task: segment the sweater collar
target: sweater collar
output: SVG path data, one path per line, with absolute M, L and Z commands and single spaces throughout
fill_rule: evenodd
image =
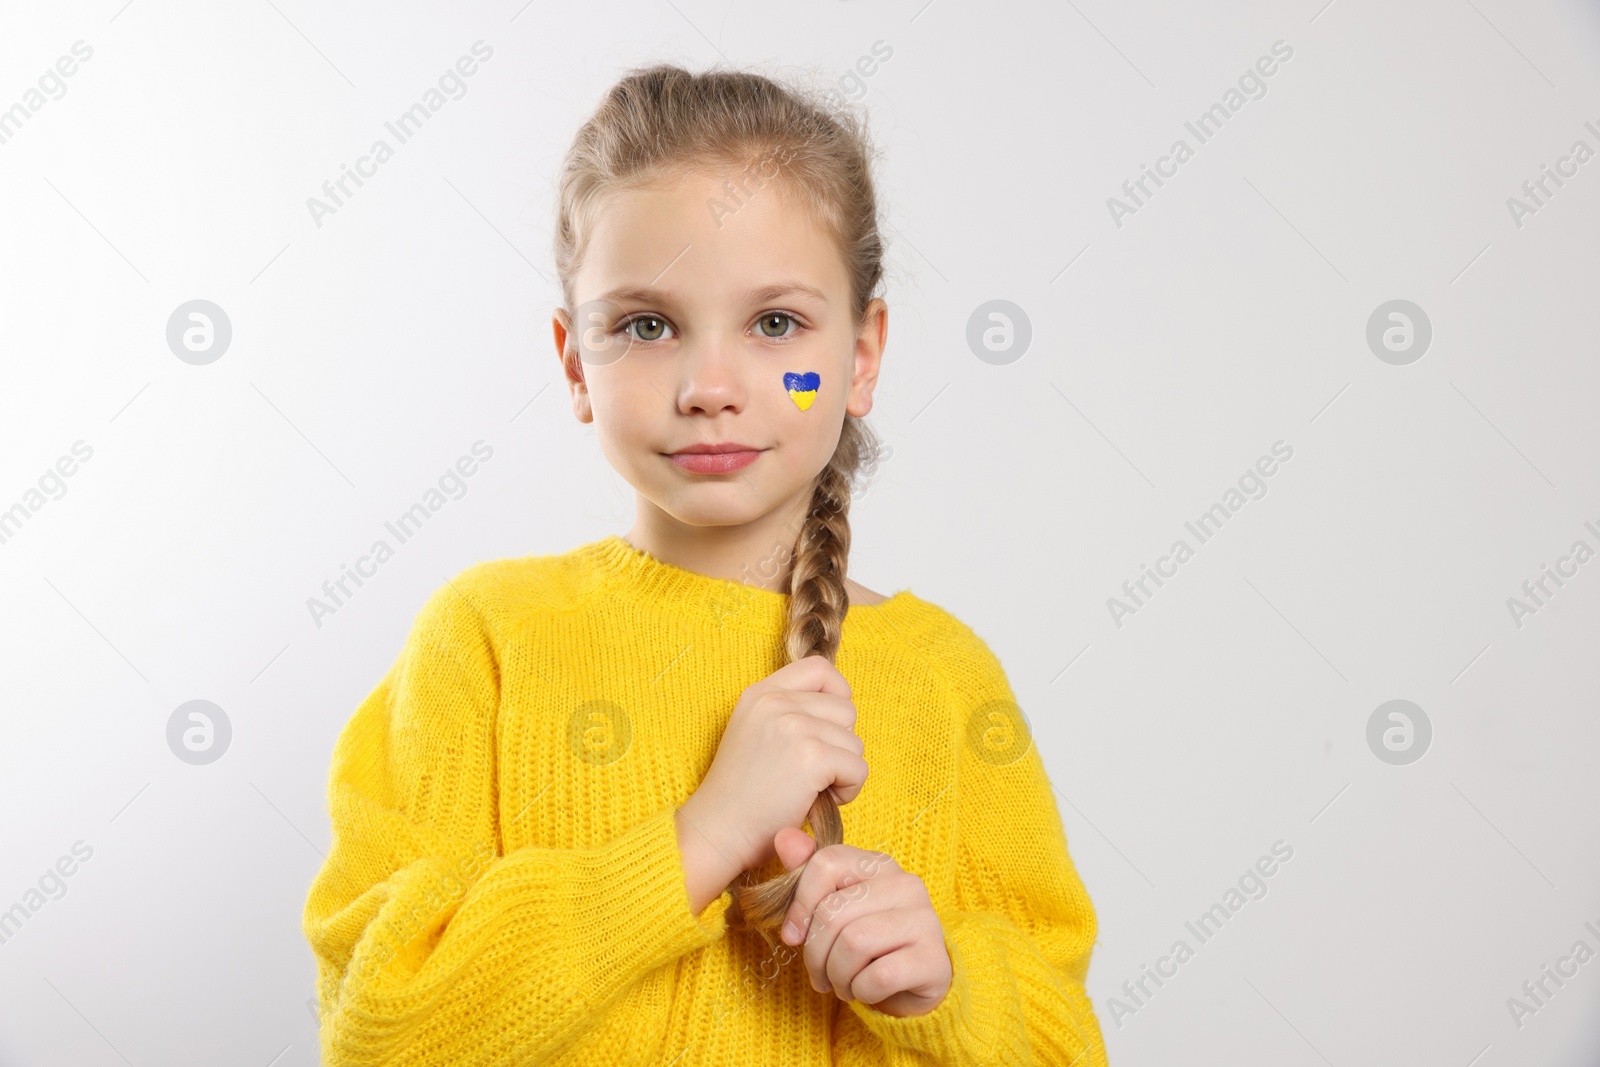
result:
M 730 628 L 781 638 L 787 617 L 789 595 L 741 582 L 708 576 L 663 561 L 615 534 L 579 547 L 573 554 L 596 571 L 606 592 L 659 603 L 675 616 L 690 618 L 716 628 Z M 903 588 L 876 605 L 851 604 L 845 619 L 844 638 L 852 641 L 888 641 L 909 637 L 940 610 Z

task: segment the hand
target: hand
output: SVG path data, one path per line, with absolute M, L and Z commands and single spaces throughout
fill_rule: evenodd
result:
M 678 810 L 710 840 L 736 873 L 763 865 L 775 856 L 774 835 L 783 828 L 798 830 L 821 791 L 830 788 L 839 804 L 847 804 L 858 795 L 868 775 L 862 740 L 853 732 L 857 715 L 848 682 L 825 657 L 812 655 L 783 667 L 745 689 L 736 703 L 712 763 L 700 785 Z
M 816 851 L 814 839 L 797 829 L 780 830 L 773 845 L 788 870 L 806 864 L 784 926 L 784 940 L 792 945 L 804 939 L 803 958 L 814 988 L 823 993 L 832 990 L 844 1001 L 859 1000 L 888 1015 L 903 1017 L 929 1013 L 941 1003 L 951 983 L 952 968 L 940 921 L 922 879 L 902 869 L 887 853 L 866 851 L 843 843 Z

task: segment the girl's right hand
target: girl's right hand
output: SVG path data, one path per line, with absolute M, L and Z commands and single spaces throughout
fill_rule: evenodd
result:
M 738 864 L 741 871 L 758 867 L 776 857 L 774 838 L 780 829 L 801 827 L 819 793 L 830 788 L 839 805 L 847 804 L 858 795 L 868 775 L 863 742 L 854 732 L 857 713 L 847 681 L 825 657 L 813 655 L 789 664 L 745 689 L 736 703 L 712 763 L 699 787 L 679 809 L 711 836 L 726 859 Z

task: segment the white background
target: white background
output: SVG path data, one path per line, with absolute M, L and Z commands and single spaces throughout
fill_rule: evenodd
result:
M 971 624 L 999 653 L 1060 791 L 1068 841 L 1101 921 L 1088 984 L 1115 1064 L 1583 1065 L 1600 1049 L 1600 958 L 1517 1026 L 1506 1002 L 1600 923 L 1599 559 L 1517 626 L 1506 601 L 1600 522 L 1595 305 L 1600 159 L 1590 161 L 1519 228 L 1505 202 L 1580 139 L 1600 151 L 1600 20 L 1592 4 L 1488 0 L 1075 4 L 630 2 L 317 5 L 298 0 L 110 0 L 0 11 L 0 109 L 13 105 L 79 39 L 94 53 L 0 150 L 0 509 L 12 507 L 80 439 L 94 454 L 0 551 L 1 909 L 11 907 L 80 839 L 94 854 L 0 951 L 0 1064 L 315 1064 L 312 960 L 299 928 L 306 890 L 327 846 L 326 774 L 334 736 L 396 656 L 419 606 L 448 577 L 478 560 L 562 551 L 629 526 L 634 497 L 571 414 L 550 339 L 554 178 L 570 137 L 622 70 L 657 59 L 752 66 L 835 85 L 879 40 L 893 56 L 854 85 L 881 145 L 892 330 L 873 425 L 895 451 L 854 511 L 853 577 L 884 594 L 908 587 Z M 335 615 L 315 626 L 305 605 L 480 438 L 494 458 Z M 1114 225 L 1105 201 L 1155 159 L 1279 39 L 1294 57 L 1134 215 Z M 494 57 L 335 214 L 315 225 L 306 205 L 480 38 Z M 1133 616 L 1114 624 L 1106 601 L 1162 554 L 1279 439 L 1294 457 Z M 1121 992 L 1280 839 L 1294 857 L 1134 1014 L 1112 1020 Z M 167 718 L 192 698 L 220 704 L 234 731 L 223 759 L 192 767 L 167 748 Z M 1423 359 L 1391 366 L 1366 346 L 1367 317 L 1396 297 L 1420 304 L 1434 329 Z M 207 367 L 175 359 L 164 336 L 173 309 L 200 297 L 232 320 L 232 346 Z M 1367 747 L 1368 716 L 1395 697 L 1418 703 L 1434 728 L 1423 759 L 1393 767 Z M 991 298 L 1025 308 L 1034 340 L 1015 363 L 986 364 L 966 346 L 967 317 Z

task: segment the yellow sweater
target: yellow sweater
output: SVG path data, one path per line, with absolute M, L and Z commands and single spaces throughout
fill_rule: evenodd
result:
M 859 797 L 841 809 L 847 844 L 884 851 L 924 881 L 942 924 L 954 978 L 944 1001 L 925 1015 L 901 1018 L 812 989 L 797 950 L 727 926 L 728 892 L 691 913 L 673 813 L 703 779 L 740 692 L 782 666 L 783 595 L 662 563 L 615 534 L 564 553 L 481 562 L 448 581 L 424 605 L 397 660 L 340 732 L 329 779 L 332 849 L 310 888 L 302 924 L 317 961 L 324 1065 L 710 1065 L 1027 1064 L 1105 1067 L 1103 1039 L 1083 985 L 1098 924 L 1069 854 L 1051 786 L 997 657 L 968 626 L 908 590 L 849 610 L 835 664 L 851 685 L 870 775 Z

